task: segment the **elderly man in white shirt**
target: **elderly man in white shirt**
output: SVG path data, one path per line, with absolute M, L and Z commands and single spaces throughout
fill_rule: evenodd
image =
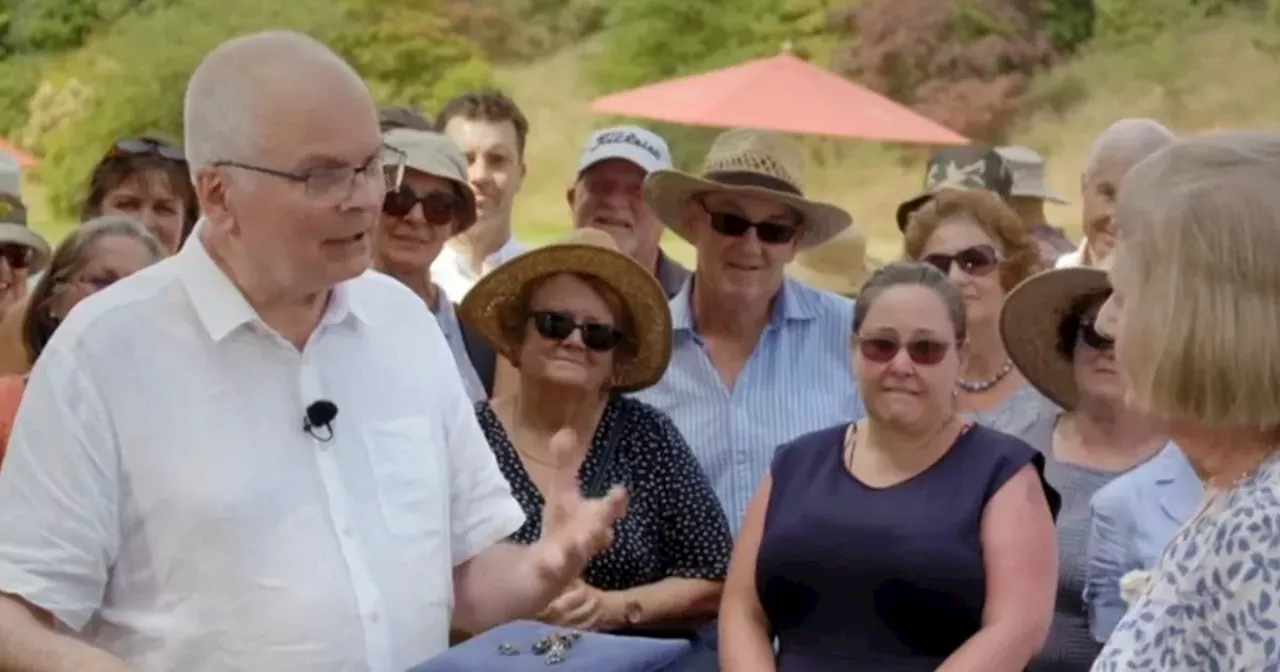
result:
M 528 548 L 502 543 L 524 520 L 478 427 L 440 329 L 417 297 L 394 281 L 369 271 L 371 233 L 384 191 L 383 167 L 402 166 L 381 147 L 374 105 L 357 73 L 325 47 L 302 35 L 273 31 L 232 40 L 213 51 L 191 77 L 185 104 L 186 148 L 205 219 L 180 254 L 81 303 L 59 330 L 32 373 L 0 480 L 0 669 L 48 671 L 401 671 L 446 649 L 450 622 L 474 632 L 542 609 L 608 541 L 612 524 L 625 510 L 625 494 L 618 488 L 602 499 L 583 501 L 568 468 L 548 490 L 542 541 Z M 563 431 L 552 448 L 562 455 L 577 438 Z

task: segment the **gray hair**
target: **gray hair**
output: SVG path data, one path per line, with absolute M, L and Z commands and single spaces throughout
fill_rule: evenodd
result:
M 205 56 L 189 79 L 184 101 L 184 148 L 192 177 L 219 160 L 248 160 L 258 145 L 263 129 L 257 128 L 255 117 L 263 113 L 259 99 L 266 95 L 277 96 L 297 87 L 315 85 L 303 73 L 309 70 L 321 69 L 339 73 L 356 81 L 364 89 L 363 81 L 353 68 L 328 47 L 311 37 L 293 31 L 273 30 L 237 37 L 222 43 Z
M 939 296 L 947 310 L 948 318 L 953 327 L 957 343 L 963 343 L 967 336 L 967 313 L 962 295 L 949 278 L 933 265 L 917 261 L 903 261 L 892 263 L 878 269 L 868 278 L 859 291 L 855 303 L 853 330 L 855 334 L 860 330 L 866 315 L 874 303 L 885 290 L 899 286 L 921 286 L 929 289 Z
M 1116 122 L 1101 133 L 1094 141 L 1086 157 L 1082 174 L 1087 179 L 1095 171 L 1100 163 L 1113 161 L 1118 165 L 1131 167 L 1152 154 L 1172 144 L 1177 140 L 1177 136 L 1159 121 L 1149 118 L 1127 118 Z

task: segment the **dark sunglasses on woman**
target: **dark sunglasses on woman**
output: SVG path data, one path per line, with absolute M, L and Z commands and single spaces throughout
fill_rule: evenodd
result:
M 1078 337 L 1080 342 L 1093 349 L 1098 350 L 1108 350 L 1113 349 L 1115 344 L 1113 339 L 1097 331 L 1094 320 L 1082 317 L 1078 331 Z
M 592 322 L 577 322 L 570 314 L 554 311 L 534 311 L 531 315 L 535 329 L 541 336 L 550 340 L 561 341 L 565 340 L 576 330 L 580 332 L 582 342 L 588 349 L 598 352 L 608 352 L 618 346 L 623 338 L 622 332 L 612 325 Z
M 858 337 L 858 344 L 861 355 L 869 361 L 882 364 L 892 361 L 904 347 L 912 362 L 918 365 L 931 366 L 940 363 L 945 357 L 950 347 L 948 343 L 924 338 L 911 340 L 905 343 L 886 337 Z
M 0 255 L 7 263 L 11 269 L 16 270 L 26 269 L 30 266 L 33 259 L 33 251 L 28 247 L 17 245 L 4 245 L 0 247 Z
M 185 154 L 182 148 L 163 141 L 152 138 L 138 137 L 117 140 L 109 152 L 107 157 L 115 157 L 148 154 L 153 154 L 169 160 L 186 162 Z
M 993 245 L 982 244 L 966 248 L 949 255 L 940 253 L 927 255 L 921 260 L 938 268 L 944 275 L 948 275 L 953 264 L 957 264 L 961 270 L 969 276 L 978 277 L 987 275 L 997 268 L 1000 261 L 998 253 Z
M 408 215 L 416 205 L 421 205 L 424 221 L 434 226 L 450 225 L 461 208 L 459 200 L 455 195 L 440 191 L 431 191 L 425 194 L 420 194 L 411 187 L 404 183 L 386 193 L 382 208 L 383 212 L 391 216 L 403 218 Z

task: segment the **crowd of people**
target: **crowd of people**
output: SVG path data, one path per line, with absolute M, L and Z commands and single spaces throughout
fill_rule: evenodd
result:
M 513 214 L 523 180 L 529 123 L 513 100 L 490 89 L 459 95 L 432 118 L 410 107 L 376 108 L 360 75 L 320 42 L 278 30 L 231 39 L 206 55 L 187 85 L 182 144 L 151 137 L 118 140 L 93 171 L 79 226 L 54 248 L 27 225 L 16 169 L 0 182 L 0 670 L 95 672 L 197 670 L 499 670 L 529 648 L 570 669 L 640 669 L 658 642 L 681 641 L 679 658 L 642 669 L 755 671 L 1121 672 L 1280 669 L 1280 579 L 1274 555 L 1280 543 L 1280 346 L 1280 134 L 1240 131 L 1182 139 L 1154 119 L 1120 119 L 1094 141 L 1080 180 L 1084 236 L 1077 246 L 1046 221 L 1045 159 L 1028 147 L 962 146 L 935 151 L 918 194 L 906 194 L 897 212 L 903 259 L 885 264 L 866 257 L 866 240 L 847 211 L 805 194 L 803 153 L 788 136 L 745 128 L 721 133 L 696 174 L 675 169 L 664 138 L 631 125 L 591 132 L 566 193 L 567 237 L 532 250 L 515 241 Z M 665 230 L 691 243 L 696 261 L 686 270 L 658 246 Z M 573 634 L 515 642 L 530 621 Z

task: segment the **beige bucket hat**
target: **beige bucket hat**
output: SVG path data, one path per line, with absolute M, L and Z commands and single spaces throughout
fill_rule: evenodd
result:
M 1048 190 L 1045 173 L 1045 160 L 1042 155 L 1029 147 L 1021 146 L 1005 146 L 996 149 L 1012 173 L 1013 182 L 1011 192 L 1012 196 L 1030 197 L 1065 206 L 1069 202 Z
M 862 285 L 874 270 L 883 264 L 879 261 L 867 257 L 866 251 L 867 239 L 860 233 L 850 228 L 824 243 L 799 253 L 788 268 L 788 272 L 795 278 L 815 288 L 851 298 L 856 296 Z
M 45 269 L 51 257 L 51 247 L 44 237 L 29 228 L 27 208 L 21 198 L 21 168 L 16 159 L 4 152 L 0 152 L 0 244 L 17 245 L 31 250 L 29 272 L 33 276 Z
M 690 198 L 703 193 L 729 191 L 771 196 L 795 209 L 801 216 L 798 250 L 818 246 L 853 225 L 852 217 L 837 205 L 805 199 L 803 182 L 804 156 L 799 146 L 787 136 L 773 132 L 750 129 L 733 129 L 718 136 L 707 155 L 702 175 L 696 176 L 676 170 L 658 170 L 649 174 L 644 185 L 644 195 L 649 206 L 665 225 L 686 240 L 692 240 L 683 220 L 683 209 Z
M 383 134 L 383 143 L 405 153 L 405 168 L 444 179 L 452 183 L 455 192 L 463 199 L 465 206 L 455 235 L 469 228 L 476 220 L 476 201 L 474 192 L 468 180 L 467 162 L 464 154 L 454 140 L 441 133 L 407 128 L 394 128 Z
M 482 278 L 467 294 L 459 308 L 460 319 L 476 331 L 503 357 L 511 362 L 519 344 L 510 340 L 503 325 L 509 324 L 525 287 L 542 278 L 562 273 L 571 273 L 595 277 L 604 282 L 618 294 L 631 317 L 636 333 L 629 335 L 635 339 L 636 356 L 628 361 L 619 363 L 613 379 L 613 391 L 625 392 L 637 390 L 653 385 L 664 375 L 671 357 L 673 327 L 667 296 L 651 272 L 619 250 L 610 234 L 595 229 L 586 228 L 573 230 L 566 239 L 524 253 L 504 263 Z
M 1078 301 L 1090 296 L 1107 296 L 1112 289 L 1106 271 L 1098 268 L 1069 267 L 1044 271 L 1022 282 L 1006 298 L 999 319 L 1000 333 L 1009 357 L 1028 382 L 1062 409 L 1070 411 L 1076 408 L 1080 399 L 1072 363 L 1059 348 L 1063 321 Z

